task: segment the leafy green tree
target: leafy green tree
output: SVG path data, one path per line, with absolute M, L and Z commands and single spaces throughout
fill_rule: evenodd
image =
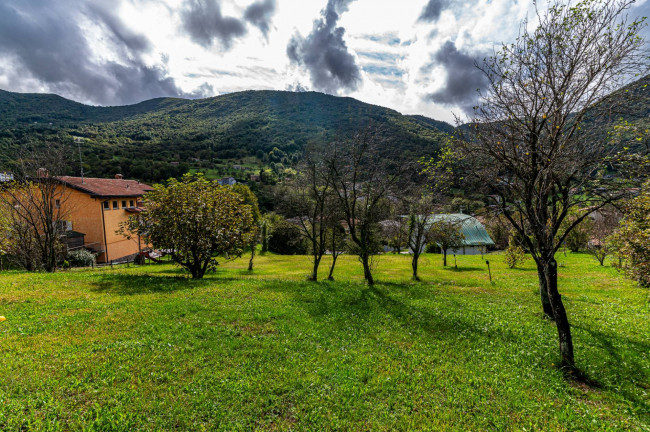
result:
M 299 226 L 293 223 L 284 220 L 274 224 L 268 243 L 269 251 L 283 255 L 302 255 L 308 253 L 308 248 Z
M 251 253 L 249 261 L 248 270 L 253 271 L 253 263 L 254 259 L 259 236 L 261 219 L 262 219 L 258 204 L 258 200 L 256 196 L 249 187 L 241 183 L 237 183 L 232 186 L 233 190 L 242 197 L 244 204 L 250 206 L 251 211 L 251 215 L 253 219 L 253 228 L 251 234 L 251 241 L 249 245 L 250 251 Z
M 217 181 L 208 181 L 201 175 L 193 175 L 185 174 L 181 180 L 171 179 L 167 186 L 157 185 L 143 198 L 144 210 L 124 223 L 118 232 L 128 237 L 139 234 L 146 243 L 158 249 L 171 251 L 172 260 L 190 272 L 193 279 L 202 279 L 207 270 L 214 270 L 218 264 L 217 257 L 241 256 L 246 246 L 250 244 L 256 231 L 252 209 L 250 205 L 245 204 L 244 199 L 230 187 L 218 185 Z
M 593 231 L 593 222 L 591 218 L 584 218 L 570 230 L 565 239 L 565 243 L 568 249 L 572 252 L 577 252 L 586 250 Z M 563 223 L 563 229 L 566 229 L 570 226 L 575 224 L 577 219 L 581 216 L 578 212 L 572 211 L 566 218 Z

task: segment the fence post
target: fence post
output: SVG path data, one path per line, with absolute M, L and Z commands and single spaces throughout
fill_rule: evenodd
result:
M 489 260 L 486 260 L 487 268 L 488 266 L 489 278 L 490 282 L 492 282 L 491 273 L 490 264 Z

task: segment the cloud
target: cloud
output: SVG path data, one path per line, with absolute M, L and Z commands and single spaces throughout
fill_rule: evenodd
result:
M 272 15 L 275 12 L 276 4 L 275 0 L 261 0 L 261 1 L 254 3 L 247 7 L 244 14 L 244 19 L 251 24 L 259 28 L 265 37 L 268 38 L 268 33 Z
M 124 46 L 128 49 L 137 52 L 149 51 L 152 47 L 151 43 L 144 35 L 136 33 L 131 29 L 124 25 L 120 18 L 115 15 L 115 9 L 109 10 L 102 5 L 93 3 L 89 3 L 86 8 L 87 13 L 93 21 L 98 21 L 110 32 L 112 37 L 115 42 Z
M 105 105 L 128 104 L 159 96 L 177 96 L 183 94 L 172 78 L 168 77 L 163 66 L 147 66 L 140 55 L 150 49 L 150 43 L 146 38 L 128 29 L 115 15 L 91 1 L 70 5 L 65 2 L 52 2 L 48 0 L 34 0 L 27 2 L 20 0 L 4 0 L 0 5 L 0 60 L 14 65 L 6 74 L 6 81 L 11 88 L 22 89 L 25 83 L 35 83 L 43 91 L 53 92 L 81 101 Z M 114 42 L 112 58 L 107 51 L 97 56 L 86 38 L 86 31 L 80 26 L 87 15 L 94 17 L 108 32 L 109 40 Z
M 476 66 L 479 60 L 473 56 L 459 51 L 453 41 L 447 41 L 432 57 L 433 62 L 423 68 L 423 71 L 432 71 L 434 66 L 442 66 L 446 71 L 446 80 L 444 86 L 433 93 L 427 95 L 427 99 L 431 101 L 449 106 L 458 106 L 464 110 L 468 114 L 472 112 L 472 107 L 476 105 L 478 100 L 478 94 L 477 89 L 483 89 L 487 84 L 487 79 L 481 71 Z
M 418 19 L 418 21 L 429 22 L 436 22 L 439 18 L 443 10 L 447 5 L 446 0 L 429 0 Z
M 343 37 L 346 29 L 337 26 L 340 14 L 347 11 L 348 6 L 353 0 L 328 0 L 327 6 L 321 13 L 322 17 L 315 21 L 311 33 L 305 38 L 298 34 L 294 35 L 287 46 L 287 54 L 291 61 L 307 68 L 314 88 L 328 93 L 337 94 L 340 89 L 353 90 L 357 89 L 361 80 L 360 67 L 356 64 L 355 57 L 349 52 Z
M 183 27 L 193 41 L 202 46 L 208 48 L 214 44 L 215 40 L 220 42 L 225 49 L 229 49 L 233 40 L 246 34 L 246 28 L 244 22 L 236 18 L 222 16 L 221 7 L 217 0 L 186 0 L 185 4 L 185 8 L 181 13 L 181 18 Z

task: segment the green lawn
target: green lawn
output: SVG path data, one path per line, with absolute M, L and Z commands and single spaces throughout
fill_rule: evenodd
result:
M 363 286 L 361 266 L 351 257 L 342 257 L 336 282 L 309 283 L 304 280 L 309 271 L 309 257 L 259 256 L 254 273 L 247 273 L 245 259 L 228 263 L 202 281 L 191 281 L 172 265 L 73 271 L 56 274 L 0 273 L 0 314 L 8 319 L 0 324 L 0 430 L 312 430 L 650 430 L 650 291 L 637 288 L 609 267 L 599 267 L 595 259 L 585 255 L 559 256 L 561 289 L 573 327 L 577 364 L 593 382 L 589 385 L 565 379 L 554 365 L 558 358 L 554 324 L 541 318 L 536 273 L 530 260 L 523 269 L 507 270 L 500 255 L 490 255 L 494 283 L 489 283 L 486 266 L 480 257 L 458 257 L 459 271 L 442 268 L 439 255 L 423 256 L 421 283 L 410 282 L 408 256 L 381 256 L 376 262 L 376 287 Z

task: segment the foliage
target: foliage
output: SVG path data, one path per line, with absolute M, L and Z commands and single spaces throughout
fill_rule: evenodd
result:
M 508 245 L 504 253 L 504 259 L 507 266 L 511 269 L 515 268 L 516 266 L 525 262 L 526 258 L 525 251 L 521 246 L 516 240 L 516 234 L 513 232 L 510 233 Z
M 650 287 L 650 182 L 645 185 L 641 193 L 628 204 L 619 228 L 612 236 L 609 241 L 611 246 L 616 248 L 616 253 L 622 260 L 622 266 L 626 273 L 643 287 Z
M 93 265 L 95 261 L 95 255 L 91 252 L 85 249 L 79 249 L 72 251 L 68 252 L 66 259 L 70 267 L 89 267 Z
M 565 239 L 566 247 L 572 252 L 585 251 L 587 248 L 593 232 L 593 222 L 591 218 L 585 218 L 578 221 L 581 215 L 576 212 L 571 212 L 566 218 L 563 223 L 563 227 L 565 230 L 572 225 L 578 223 L 568 233 Z
M 244 199 L 230 187 L 217 185 L 216 181 L 210 182 L 201 175 L 196 176 L 186 175 L 180 180 L 171 179 L 167 186 L 155 185 L 153 190 L 144 197 L 144 209 L 139 215 L 132 217 L 122 225 L 120 232 L 127 237 L 138 233 L 147 244 L 151 244 L 154 248 L 171 251 L 173 260 L 191 273 L 193 278 L 201 279 L 208 270 L 214 270 L 217 264 L 216 256 L 228 257 L 240 255 L 253 238 L 256 229 L 251 206 L 244 203 Z
M 269 251 L 283 255 L 303 255 L 308 253 L 308 247 L 305 241 L 301 229 L 295 224 L 287 221 L 283 221 L 274 224 L 273 228 L 269 237 L 268 244 Z

